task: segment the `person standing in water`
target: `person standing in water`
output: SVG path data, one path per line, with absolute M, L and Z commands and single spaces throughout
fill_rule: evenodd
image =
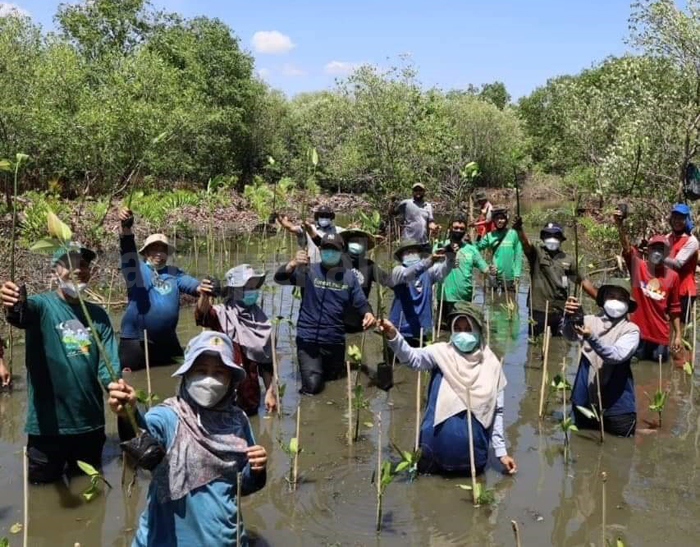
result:
M 453 218 L 450 224 L 449 239 L 441 243 L 442 248 L 452 244 L 456 250 L 455 265 L 445 277 L 443 281 L 438 284 L 437 300 L 439 309 L 442 300 L 443 317 L 439 320 L 446 318 L 451 312 L 457 302 L 471 302 L 473 298 L 473 271 L 476 267 L 483 275 L 489 271 L 488 266 L 477 248 L 468 239 L 466 233 L 467 221 L 462 213 Z
M 636 355 L 640 359 L 648 359 L 656 362 L 660 358 L 665 361 L 669 356 L 668 345 L 670 340 L 672 353 L 678 353 L 682 347 L 680 284 L 679 276 L 672 268 L 664 266 L 664 259 L 669 255 L 669 244 L 667 238 L 658 234 L 654 236 L 648 241 L 646 259 L 632 246 L 624 226 L 624 215 L 619 209 L 614 212 L 614 219 L 618 229 L 622 249 L 622 253 L 631 277 L 631 295 L 637 303 L 637 308 L 631 315 L 631 320 L 640 327 L 641 339 Z
M 108 369 L 89 329 L 89 325 L 80 305 L 78 294 L 84 291 L 91 277 L 91 264 L 95 257 L 93 251 L 74 241 L 57 250 L 52 257 L 52 272 L 59 284 L 56 291 L 31 295 L 24 301 L 18 286 L 7 280 L 0 289 L 0 294 L 10 325 L 26 331 L 27 411 L 25 430 L 28 436 L 27 447 L 29 481 L 33 483 L 48 483 L 60 480 L 67 473 L 78 473 L 77 460 L 84 461 L 97 468 L 101 466 L 103 446 L 106 440 L 103 389 L 112 381 Z M 108 316 L 102 307 L 86 301 L 85 305 L 116 374 L 120 374 L 116 337 Z M 17 311 L 12 307 L 19 303 L 21 310 Z
M 404 241 L 408 240 L 415 241 L 421 244 L 427 243 L 434 233 L 436 233 L 439 227 L 434 220 L 432 203 L 425 201 L 425 187 L 423 183 L 417 182 L 412 186 L 412 198 L 401 201 L 395 208 L 393 214 L 400 216 L 402 229 L 401 232 L 401 240 Z
M 697 292 L 695 277 L 695 273 L 698 262 L 698 253 L 700 246 L 696 237 L 691 233 L 694 227 L 689 206 L 683 203 L 675 203 L 672 208 L 670 220 L 671 231 L 667 236 L 670 248 L 669 254 L 664 260 L 664 264 L 678 273 L 680 285 L 681 313 L 681 326 L 690 322 L 690 317 Z
M 145 506 L 131 547 L 181 546 L 235 546 L 239 539 L 242 546 L 250 545 L 247 531 L 238 529 L 237 516 L 241 501 L 237 496 L 237 476 L 241 475 L 242 496 L 246 496 L 261 490 L 266 484 L 267 453 L 265 448 L 256 444 L 248 418 L 236 404 L 236 388 L 247 374 L 235 359 L 231 339 L 220 333 L 206 330 L 190 341 L 185 352 L 184 364 L 173 374 L 181 380 L 176 395 L 137 417 L 151 436 L 162 445 L 166 455 L 152 473 Z M 109 406 L 124 421 L 126 405 L 135 406 L 135 389 L 122 380 L 109 384 Z
M 242 264 L 229 270 L 226 275 L 222 296 L 223 303 L 212 306 L 209 294 L 203 291 L 200 295 L 195 310 L 195 318 L 198 325 L 226 334 L 233 342 L 235 362 L 241 363 L 247 375 L 238 385 L 236 404 L 250 416 L 257 415 L 261 400 L 259 378 L 262 377 L 265 388 L 264 404 L 267 412 L 275 411 L 278 404 L 273 383 L 273 373 L 271 340 L 272 324 L 258 303 L 261 289 L 266 277 L 265 272 L 257 272 L 248 264 Z
M 344 319 L 349 309 L 354 308 L 362 317 L 361 327 L 365 330 L 374 325 L 374 316 L 360 285 L 353 272 L 342 263 L 344 245 L 343 240 L 338 234 L 323 236 L 320 246 L 321 262 L 309 264 L 308 254 L 303 250 L 298 251 L 295 257 L 277 270 L 274 279 L 278 284 L 299 286 L 303 292 L 297 322 L 297 354 L 302 383 L 301 392 L 305 394 L 318 394 L 324 389 L 326 381 L 336 380 L 345 376 L 345 328 Z
M 499 207 L 493 209 L 492 214 L 494 229 L 477 240 L 476 246 L 479 251 L 489 250 L 491 254 L 491 264 L 490 271 L 494 284 L 494 288 L 502 287 L 505 281 L 508 290 L 512 292 L 517 288 L 522 271 L 522 245 L 518 233 L 513 229 L 508 228 L 508 216 L 507 209 Z
M 296 235 L 299 247 L 306 250 L 311 263 L 317 263 L 321 261 L 319 247 L 323 236 L 331 234 L 340 234 L 345 230 L 335 224 L 335 213 L 329 206 L 323 205 L 314 210 L 314 224 L 304 220 L 302 226 L 297 226 L 290 222 L 286 215 L 278 215 L 277 218 L 281 226 L 291 233 Z
M 482 237 L 489 233 L 493 229 L 494 225 L 492 216 L 493 206 L 487 197 L 486 192 L 482 190 L 475 191 L 475 200 L 479 207 L 480 212 L 477 220 L 473 224 L 477 229 L 477 237 Z
M 477 473 L 482 473 L 487 463 L 490 446 L 508 474 L 517 472 L 516 462 L 507 452 L 503 421 L 506 380 L 500 360 L 484 342 L 482 314 L 473 304 L 458 302 L 448 317 L 451 333 L 450 342 L 438 342 L 421 349 L 412 348 L 389 320 L 383 320 L 379 327 L 400 362 L 417 371 L 431 371 L 427 402 L 420 429 L 420 441 L 421 457 L 418 468 L 421 473 L 470 473 L 467 409 L 471 407 L 475 466 Z
M 122 209 L 119 214 L 121 225 L 120 245 L 122 274 L 126 283 L 128 303 L 122 320 L 119 347 L 119 353 L 122 366 L 131 370 L 139 370 L 145 368 L 144 331 L 148 334 L 150 366 L 172 365 L 174 358 L 182 357 L 183 353 L 176 331 L 180 308 L 180 293 L 196 296 L 212 289 L 208 280 L 201 283 L 178 268 L 168 265 L 168 259 L 174 252 L 174 247 L 163 234 L 154 234 L 148 237 L 137 253 L 135 238 L 132 229 L 134 221 L 133 213 L 128 209 Z M 139 254 L 143 257 L 143 261 L 139 259 Z
M 637 304 L 631 295 L 629 283 L 621 279 L 611 279 L 598 289 L 596 301 L 601 310 L 597 315 L 584 315 L 582 323 L 577 324 L 574 319 L 582 306 L 575 297 L 570 297 L 566 304 L 562 328 L 563 336 L 571 341 L 577 341 L 583 344 L 582 353 L 572 391 L 571 402 L 576 425 L 581 429 L 599 429 L 598 423 L 584 415 L 577 407 L 590 408 L 595 407 L 598 417 L 602 413 L 604 430 L 611 434 L 623 437 L 634 436 L 636 424 L 636 405 L 631 361 L 640 343 L 640 328 L 629 319 L 629 314 L 635 312 Z M 596 389 L 599 381 L 602 407 Z
M 546 325 L 550 327 L 552 336 L 558 336 L 569 290 L 569 281 L 580 283 L 584 291 L 592 298 L 596 297 L 597 291 L 590 281 L 580 275 L 575 259 L 561 250 L 561 243 L 566 240 L 561 225 L 555 222 L 547 222 L 540 232 L 541 243 L 532 244 L 524 231 L 522 219 L 517 216 L 512 227 L 518 234 L 525 255 L 529 260 L 531 276 L 530 301 L 534 322 L 532 335 L 537 336 L 544 333 Z

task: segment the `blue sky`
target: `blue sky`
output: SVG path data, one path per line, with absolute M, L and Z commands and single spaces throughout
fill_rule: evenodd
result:
M 399 55 L 408 53 L 419 71 L 419 78 L 425 86 L 436 86 L 446 89 L 501 80 L 515 98 L 525 95 L 551 77 L 566 73 L 575 73 L 608 56 L 626 51 L 627 20 L 630 12 L 630 0 L 315 0 L 152 0 L 154 5 L 189 16 L 202 15 L 220 18 L 229 25 L 256 59 L 256 68 L 271 85 L 290 95 L 303 91 L 327 88 L 359 62 L 384 66 L 396 63 Z M 25 10 L 47 30 L 53 27 L 52 19 L 60 0 L 13 0 L 14 4 Z

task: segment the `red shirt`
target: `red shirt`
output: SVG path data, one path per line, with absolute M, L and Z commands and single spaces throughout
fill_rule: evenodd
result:
M 680 298 L 680 283 L 678 274 L 670 268 L 662 265 L 657 267 L 653 273 L 649 271 L 647 262 L 641 259 L 635 249 L 631 255 L 624 255 L 631 277 L 631 285 L 632 295 L 638 305 L 636 310 L 631 316 L 631 320 L 640 327 L 642 340 L 668 346 L 670 337 L 670 330 L 669 315 L 674 314 L 679 315 L 681 311 Z
M 698 261 L 698 252 L 693 252 L 683 265 L 677 272 L 680 278 L 680 294 L 683 296 L 696 296 L 697 292 L 696 288 L 695 275 L 696 268 Z M 669 256 L 674 259 L 678 254 L 688 243 L 691 236 L 685 233 L 679 236 L 674 233 L 672 233 L 667 236 L 671 247 Z

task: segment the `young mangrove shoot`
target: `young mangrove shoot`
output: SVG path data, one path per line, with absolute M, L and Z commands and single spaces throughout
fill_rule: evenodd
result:
M 89 502 L 93 500 L 100 492 L 100 484 L 104 484 L 111 489 L 112 488 L 111 484 L 107 481 L 101 473 L 91 465 L 83 461 L 78 460 L 77 464 L 81 471 L 89 477 L 90 481 L 90 486 L 82 492 L 82 495 L 85 500 Z
M 659 386 L 652 399 L 645 391 L 645 394 L 650 401 L 649 408 L 652 412 L 656 412 L 658 415 L 658 428 L 662 428 L 662 415 L 668 395 L 668 392 L 663 390 L 662 369 L 662 357 L 659 355 L 658 365 L 659 363 Z

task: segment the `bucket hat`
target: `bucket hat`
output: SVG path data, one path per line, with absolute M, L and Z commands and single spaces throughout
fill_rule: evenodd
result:
M 227 270 L 225 277 L 225 287 L 232 288 L 237 288 L 256 289 L 262 286 L 266 277 L 266 272 L 256 272 L 252 266 L 248 264 L 242 264 Z
M 632 295 L 629 281 L 621 278 L 613 278 L 607 280 L 598 290 L 596 300 L 597 305 L 602 308 L 604 304 L 605 300 L 606 291 L 613 288 L 618 288 L 624 290 L 627 294 L 629 304 L 628 305 L 628 312 L 633 313 L 637 307 L 637 303 Z
M 246 375 L 245 370 L 238 364 L 234 362 L 233 344 L 229 337 L 221 333 L 214 331 L 204 331 L 189 341 L 185 350 L 184 358 L 184 362 L 175 372 L 172 376 L 182 376 L 189 371 L 198 357 L 204 353 L 216 354 L 220 358 L 222 363 L 233 371 L 233 382 L 240 382 Z
M 396 250 L 394 254 L 395 259 L 401 262 L 401 257 L 403 253 L 410 250 L 414 250 L 420 253 L 424 253 L 428 252 L 428 247 L 426 244 L 422 244 L 414 240 L 404 240 Z
M 157 243 L 161 243 L 167 246 L 168 250 L 168 254 L 174 254 L 176 248 L 169 241 L 166 235 L 159 233 L 149 235 L 142 246 L 139 250 L 139 254 L 143 255 L 148 247 L 153 244 Z
M 366 251 L 368 251 L 375 247 L 375 240 L 374 236 L 367 232 L 363 230 L 359 229 L 347 229 L 340 233 L 341 236 L 346 246 L 351 239 L 360 238 L 364 238 L 367 242 Z
M 483 314 L 480 308 L 471 303 L 465 302 L 456 302 L 453 308 L 447 316 L 448 322 L 450 326 L 455 319 L 461 316 L 465 316 L 477 326 L 481 330 L 483 330 Z

